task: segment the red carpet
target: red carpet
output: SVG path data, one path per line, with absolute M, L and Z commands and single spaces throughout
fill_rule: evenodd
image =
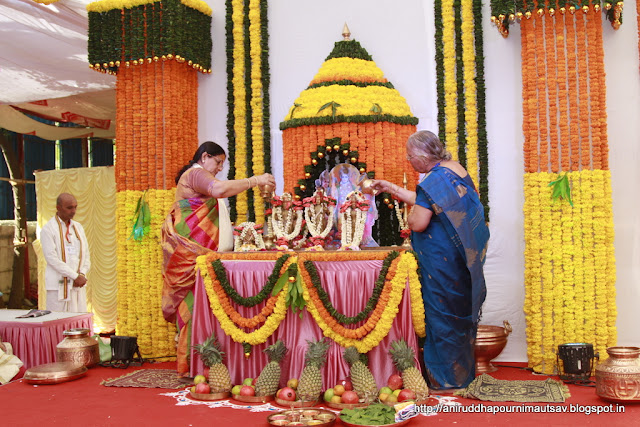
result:
M 167 389 L 106 387 L 101 385 L 101 381 L 120 376 L 138 369 L 173 369 L 174 363 L 145 364 L 141 367 L 122 369 L 97 367 L 90 369 L 85 377 L 67 383 L 35 386 L 17 380 L 0 387 L 0 423 L 7 426 L 62 425 L 66 427 L 83 426 L 222 426 L 227 425 L 236 427 L 251 426 L 266 426 L 267 412 L 252 412 L 246 409 L 220 408 L 211 408 L 205 405 L 177 405 L 177 398 L 161 395 L 176 391 Z M 516 425 L 520 426 L 581 425 L 605 425 L 609 426 L 626 425 L 640 425 L 640 404 L 624 404 L 625 413 L 604 413 L 598 414 L 570 413 L 578 407 L 594 411 L 608 407 L 609 403 L 595 396 L 595 388 L 569 385 L 571 395 L 564 404 L 550 405 L 556 408 L 566 407 L 568 413 L 452 413 L 441 412 L 432 416 L 418 416 L 409 423 L 409 427 L 426 426 L 436 423 L 465 425 Z M 500 379 L 534 379 L 545 380 L 548 376 L 537 376 L 518 368 L 524 365 L 510 363 L 490 375 Z M 522 404 L 483 402 L 476 400 L 456 398 L 463 406 L 478 409 L 482 405 L 498 410 Z M 526 404 L 543 408 L 548 404 Z

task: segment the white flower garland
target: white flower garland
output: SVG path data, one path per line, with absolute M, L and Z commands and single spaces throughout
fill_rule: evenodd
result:
M 359 248 L 364 232 L 367 214 L 367 212 L 357 208 L 355 209 L 356 217 L 355 224 L 356 222 L 356 228 L 352 235 L 352 227 L 350 218 L 353 208 L 349 207 L 345 211 L 341 213 L 341 241 L 342 247 Z
M 332 216 L 327 217 L 327 222 L 324 229 L 320 232 L 315 225 L 318 224 L 322 221 L 323 216 L 323 212 L 321 211 L 317 213 L 312 217 L 310 213 L 314 205 L 305 207 L 305 218 L 307 225 L 308 230 L 312 237 L 317 237 L 324 238 L 328 235 L 332 228 L 333 224 Z
M 399 224 L 400 230 L 403 230 L 408 228 L 408 224 L 404 219 L 402 211 L 400 209 L 398 201 L 394 199 L 395 210 L 396 214 Z
M 278 206 L 273 208 L 272 220 L 273 230 L 277 238 L 283 238 L 290 241 L 300 234 L 302 223 L 302 212 L 298 211 L 295 212 L 296 216 L 296 220 L 295 225 L 291 233 L 286 233 L 285 230 L 289 228 L 294 213 L 294 209 L 289 209 L 287 212 L 287 217 L 283 224 L 282 217 L 282 206 Z
M 242 227 L 242 231 L 239 235 L 235 236 L 234 243 L 234 251 L 240 252 L 241 251 L 243 252 L 255 250 L 265 250 L 265 245 L 261 235 L 256 231 L 254 222 L 242 222 L 237 228 Z M 248 244 L 244 244 L 248 233 L 252 233 L 255 244 L 254 245 Z

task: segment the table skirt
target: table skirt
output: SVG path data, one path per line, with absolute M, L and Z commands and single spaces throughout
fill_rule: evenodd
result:
M 225 334 L 211 310 L 203 279 L 198 271 L 194 294 L 192 344 L 202 343 L 213 332 L 221 343 L 225 356 L 224 362 L 228 367 L 233 384 L 238 384 L 245 378 L 256 378 L 269 360 L 263 350 L 278 339 L 282 339 L 289 350 L 282 364 L 281 387 L 291 378 L 299 378 L 304 366 L 304 358 L 308 340 L 323 338 L 323 332 L 309 313 L 303 309 L 302 316 L 289 310 L 287 315 L 273 335 L 264 344 L 253 346 L 251 356 L 246 359 L 242 344 L 235 342 Z M 363 261 L 315 262 L 322 285 L 337 311 L 348 316 L 354 316 L 363 309 L 373 290 L 382 265 L 380 260 Z M 399 307 L 399 311 L 387 336 L 373 349 L 368 353 L 369 365 L 379 387 L 386 385 L 389 375 L 396 372 L 388 352 L 391 341 L 403 338 L 416 350 L 415 364 L 419 368 L 416 336 L 412 321 L 409 284 L 407 284 Z M 223 261 L 230 284 L 244 297 L 255 295 L 265 284 L 275 265 L 274 261 Z M 321 370 L 323 378 L 323 389 L 332 387 L 340 380 L 349 377 L 349 368 L 342 355 L 344 348 L 330 340 L 331 345 L 328 352 L 327 363 Z M 204 366 L 198 355 L 191 349 L 191 376 L 202 373 Z M 263 303 L 255 307 L 247 308 L 233 304 L 243 317 L 252 317 L 263 307 Z M 361 326 L 364 321 L 353 326 Z

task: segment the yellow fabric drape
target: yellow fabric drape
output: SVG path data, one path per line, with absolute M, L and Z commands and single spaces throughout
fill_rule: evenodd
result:
M 94 313 L 94 326 L 105 331 L 115 330 L 117 316 L 116 229 L 116 192 L 114 167 L 92 167 L 35 172 L 36 182 L 37 216 L 38 234 L 43 225 L 56 214 L 56 197 L 64 191 L 74 195 L 78 203 L 77 213 L 74 219 L 81 223 L 84 228 L 89 244 L 91 267 L 87 277 L 90 285 L 87 290 L 88 309 Z M 46 302 L 46 292 L 44 282 L 44 268 L 46 267 L 39 242 L 35 241 L 33 246 L 38 256 L 38 291 L 39 308 L 44 309 Z

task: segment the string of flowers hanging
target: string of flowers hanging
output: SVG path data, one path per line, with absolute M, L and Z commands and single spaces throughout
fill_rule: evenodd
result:
M 162 272 L 161 225 L 175 199 L 174 176 L 189 159 L 198 144 L 197 127 L 197 112 L 198 72 L 211 73 L 211 10 L 205 2 L 198 0 L 103 0 L 88 4 L 88 57 L 91 69 L 116 75 L 116 124 L 117 156 L 115 167 L 117 209 L 116 214 L 118 299 L 116 332 L 120 335 L 137 336 L 142 356 L 166 359 L 175 354 L 175 325 L 164 321 L 161 308 L 163 283 Z M 149 205 L 140 211 L 144 214 L 135 239 L 130 239 L 131 227 L 135 220 L 138 202 L 144 198 Z
M 271 148 L 269 120 L 269 89 L 270 83 L 268 57 L 268 39 L 267 0 L 226 0 L 227 87 L 227 102 L 228 106 L 227 127 L 228 149 L 230 161 L 228 179 L 242 179 L 252 175 L 258 175 L 271 171 Z M 259 188 L 255 187 L 249 191 L 230 198 L 230 214 L 232 221 L 264 222 L 264 203 Z
M 488 154 L 488 144 L 486 128 L 486 111 L 482 19 L 482 0 L 436 0 L 434 4 L 436 61 L 436 84 L 439 136 L 454 159 L 458 161 L 466 168 L 479 191 L 485 212 L 485 219 L 489 219 Z
M 508 35 L 508 22 L 519 20 L 521 27 L 523 94 L 524 170 L 525 300 L 526 330 L 529 365 L 535 372 L 554 374 L 557 346 L 567 342 L 592 342 L 596 351 L 605 354 L 606 348 L 616 343 L 615 262 L 613 247 L 613 220 L 606 123 L 606 90 L 604 74 L 604 51 L 602 45 L 602 19 L 599 3 L 586 5 L 579 9 L 562 6 L 559 11 L 542 3 L 529 4 L 529 10 L 519 10 L 520 1 L 510 13 L 494 9 L 495 21 L 503 35 Z

